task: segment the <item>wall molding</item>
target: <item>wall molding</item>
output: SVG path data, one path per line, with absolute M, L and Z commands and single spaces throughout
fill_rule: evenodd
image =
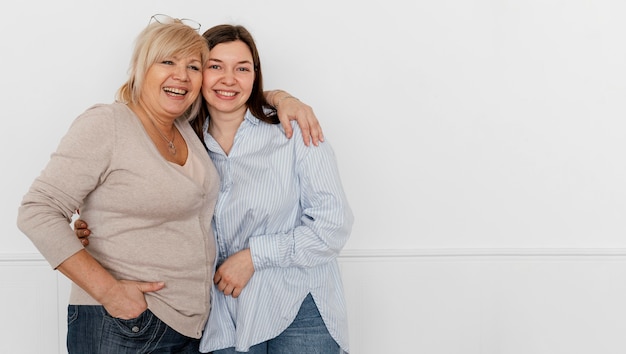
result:
M 340 261 L 366 260 L 370 261 L 381 260 L 418 259 L 437 258 L 464 258 L 468 259 L 477 258 L 546 258 L 588 258 L 601 257 L 619 258 L 626 257 L 626 248 L 432 248 L 428 249 L 344 249 L 339 256 Z M 0 264 L 37 263 L 48 264 L 39 253 L 0 253 Z
M 47 263 L 43 257 L 38 253 L 0 253 L 0 266 L 4 263 L 8 263 L 12 264 L 19 263 Z
M 626 248 L 434 248 L 430 249 L 346 249 L 342 251 L 340 258 L 345 260 L 360 259 L 392 259 L 411 258 L 415 259 L 430 258 L 508 258 L 561 257 L 566 258 L 573 257 L 626 257 Z

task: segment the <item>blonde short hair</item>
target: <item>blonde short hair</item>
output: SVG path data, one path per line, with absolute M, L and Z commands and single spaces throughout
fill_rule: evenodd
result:
M 168 57 L 176 56 L 185 57 L 193 55 L 200 55 L 203 68 L 208 58 L 208 47 L 204 38 L 196 30 L 176 20 L 170 23 L 164 23 L 154 22 L 148 25 L 137 37 L 129 69 L 129 79 L 117 90 L 116 101 L 127 103 L 137 103 L 140 95 L 140 91 L 148 69 L 154 64 Z M 196 100 L 187 111 L 185 115 L 190 119 L 196 116 L 203 102 L 201 93 Z

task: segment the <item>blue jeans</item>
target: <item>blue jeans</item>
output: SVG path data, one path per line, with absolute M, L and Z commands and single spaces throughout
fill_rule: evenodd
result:
M 126 354 L 149 353 L 199 353 L 199 340 L 185 336 L 177 332 L 157 318 L 151 311 L 147 310 L 138 317 L 130 320 L 124 320 L 111 317 L 102 306 L 68 305 L 68 323 L 67 346 L 69 353 L 86 354 Z
M 326 327 L 310 293 L 304 300 L 296 317 L 289 327 L 278 336 L 265 342 L 252 346 L 247 354 L 338 354 L 342 353 L 339 346 L 331 336 Z M 212 354 L 232 354 L 239 353 L 233 347 L 215 351 Z

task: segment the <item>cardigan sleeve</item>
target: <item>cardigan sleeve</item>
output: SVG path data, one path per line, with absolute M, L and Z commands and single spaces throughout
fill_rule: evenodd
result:
M 113 112 L 108 105 L 98 105 L 90 108 L 74 120 L 65 136 L 61 140 L 56 151 L 52 155 L 47 165 L 25 195 L 18 210 L 17 226 L 29 238 L 54 269 L 66 259 L 83 248 L 73 231 L 70 224 L 72 216 L 81 205 L 86 196 L 98 186 L 106 176 L 115 146 L 115 121 Z

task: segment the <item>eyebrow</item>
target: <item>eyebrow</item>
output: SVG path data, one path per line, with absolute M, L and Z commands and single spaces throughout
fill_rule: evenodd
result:
M 248 60 L 245 60 L 237 62 L 237 64 L 247 64 L 252 65 L 254 64 L 250 61 Z M 209 61 L 223 63 L 223 60 L 219 59 L 211 58 L 209 58 Z
M 168 55 L 170 56 L 166 56 L 161 59 L 162 60 L 169 59 L 167 58 L 173 59 L 179 61 L 179 60 L 183 60 L 180 55 Z M 195 62 L 200 62 L 203 61 L 199 58 L 194 58 L 190 61 Z

